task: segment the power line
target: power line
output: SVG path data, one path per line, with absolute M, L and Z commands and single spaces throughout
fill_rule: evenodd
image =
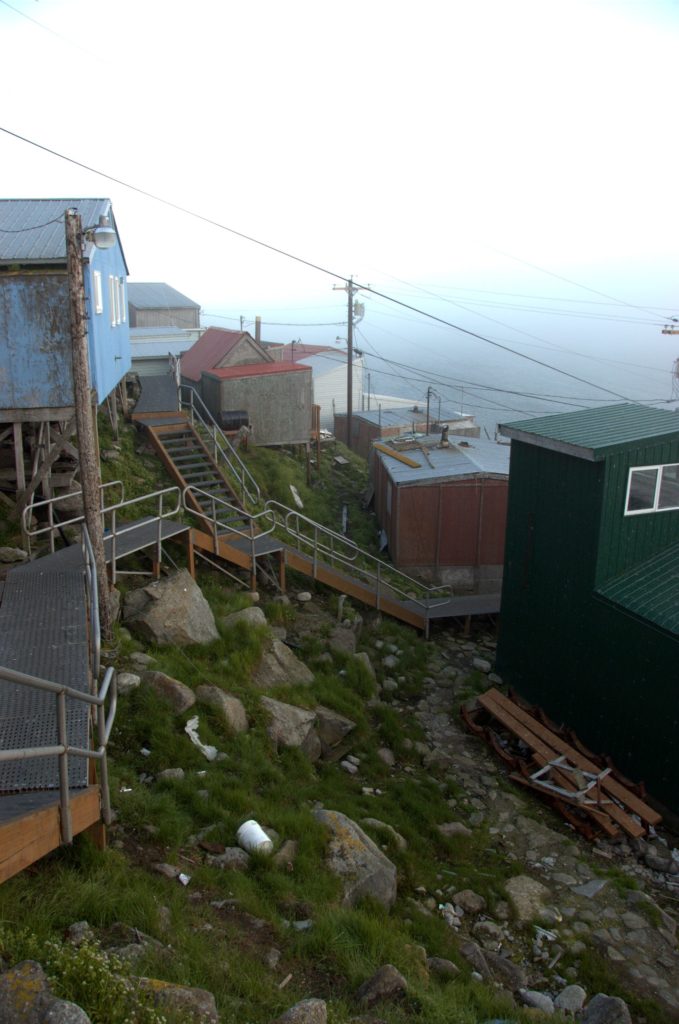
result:
M 42 145 L 0 125 L 0 131 L 14 138 L 49 154 L 102 177 L 145 197 L 219 229 L 283 256 L 326 275 L 344 281 L 349 287 L 352 279 L 273 245 L 269 244 L 171 201 L 163 198 Z M 530 362 L 597 389 L 623 401 L 631 400 L 617 392 L 599 385 L 486 337 L 384 293 L 373 287 L 356 282 L 356 287 L 445 326 Z M 605 297 L 612 298 L 604 293 L 597 292 Z

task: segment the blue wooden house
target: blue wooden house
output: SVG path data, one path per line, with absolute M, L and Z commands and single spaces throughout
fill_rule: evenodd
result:
M 116 229 L 110 199 L 83 199 L 0 199 L 0 489 L 7 494 L 22 492 L 41 461 L 58 443 L 68 455 L 74 410 L 70 318 L 64 214 L 68 208 L 79 211 L 84 229 L 99 225 L 104 217 Z M 125 258 L 117 233 L 113 247 L 100 250 L 85 233 L 83 256 L 91 382 L 97 404 L 101 404 L 114 390 L 131 366 Z M 49 492 L 49 482 L 42 489 Z

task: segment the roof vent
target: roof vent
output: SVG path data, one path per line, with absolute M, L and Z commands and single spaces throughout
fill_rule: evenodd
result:
M 449 427 L 447 424 L 442 427 L 441 434 L 441 439 L 439 445 L 440 449 L 441 448 L 449 447 L 448 435 Z

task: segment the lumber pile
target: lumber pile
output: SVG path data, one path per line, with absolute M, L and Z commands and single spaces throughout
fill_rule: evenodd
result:
M 644 801 L 642 788 L 624 780 L 610 763 L 589 753 L 573 736 L 554 726 L 538 709 L 531 708 L 493 688 L 479 696 L 473 708 L 462 708 L 462 718 L 469 729 L 486 739 L 511 770 L 509 778 L 538 792 L 555 806 L 569 822 L 590 839 L 601 834 L 614 838 L 623 832 L 633 838 L 642 837 L 659 824 L 662 816 Z

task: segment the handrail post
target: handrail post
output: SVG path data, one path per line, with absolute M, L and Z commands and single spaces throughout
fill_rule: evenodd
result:
M 214 541 L 214 550 L 215 554 L 219 554 L 219 547 L 217 523 L 216 510 L 216 501 L 214 495 L 211 500 L 212 510 L 213 535 Z
M 112 818 L 106 748 L 105 725 L 105 709 L 103 703 L 97 707 L 97 726 L 99 747 L 103 752 L 100 765 L 100 789 L 102 812 L 102 816 L 105 824 L 110 826 Z
M 67 728 L 66 715 L 66 697 L 63 690 L 57 694 L 57 719 L 59 743 L 63 749 L 59 756 L 59 769 L 61 832 L 62 842 L 69 845 L 72 841 L 72 829 L 69 793 Z

